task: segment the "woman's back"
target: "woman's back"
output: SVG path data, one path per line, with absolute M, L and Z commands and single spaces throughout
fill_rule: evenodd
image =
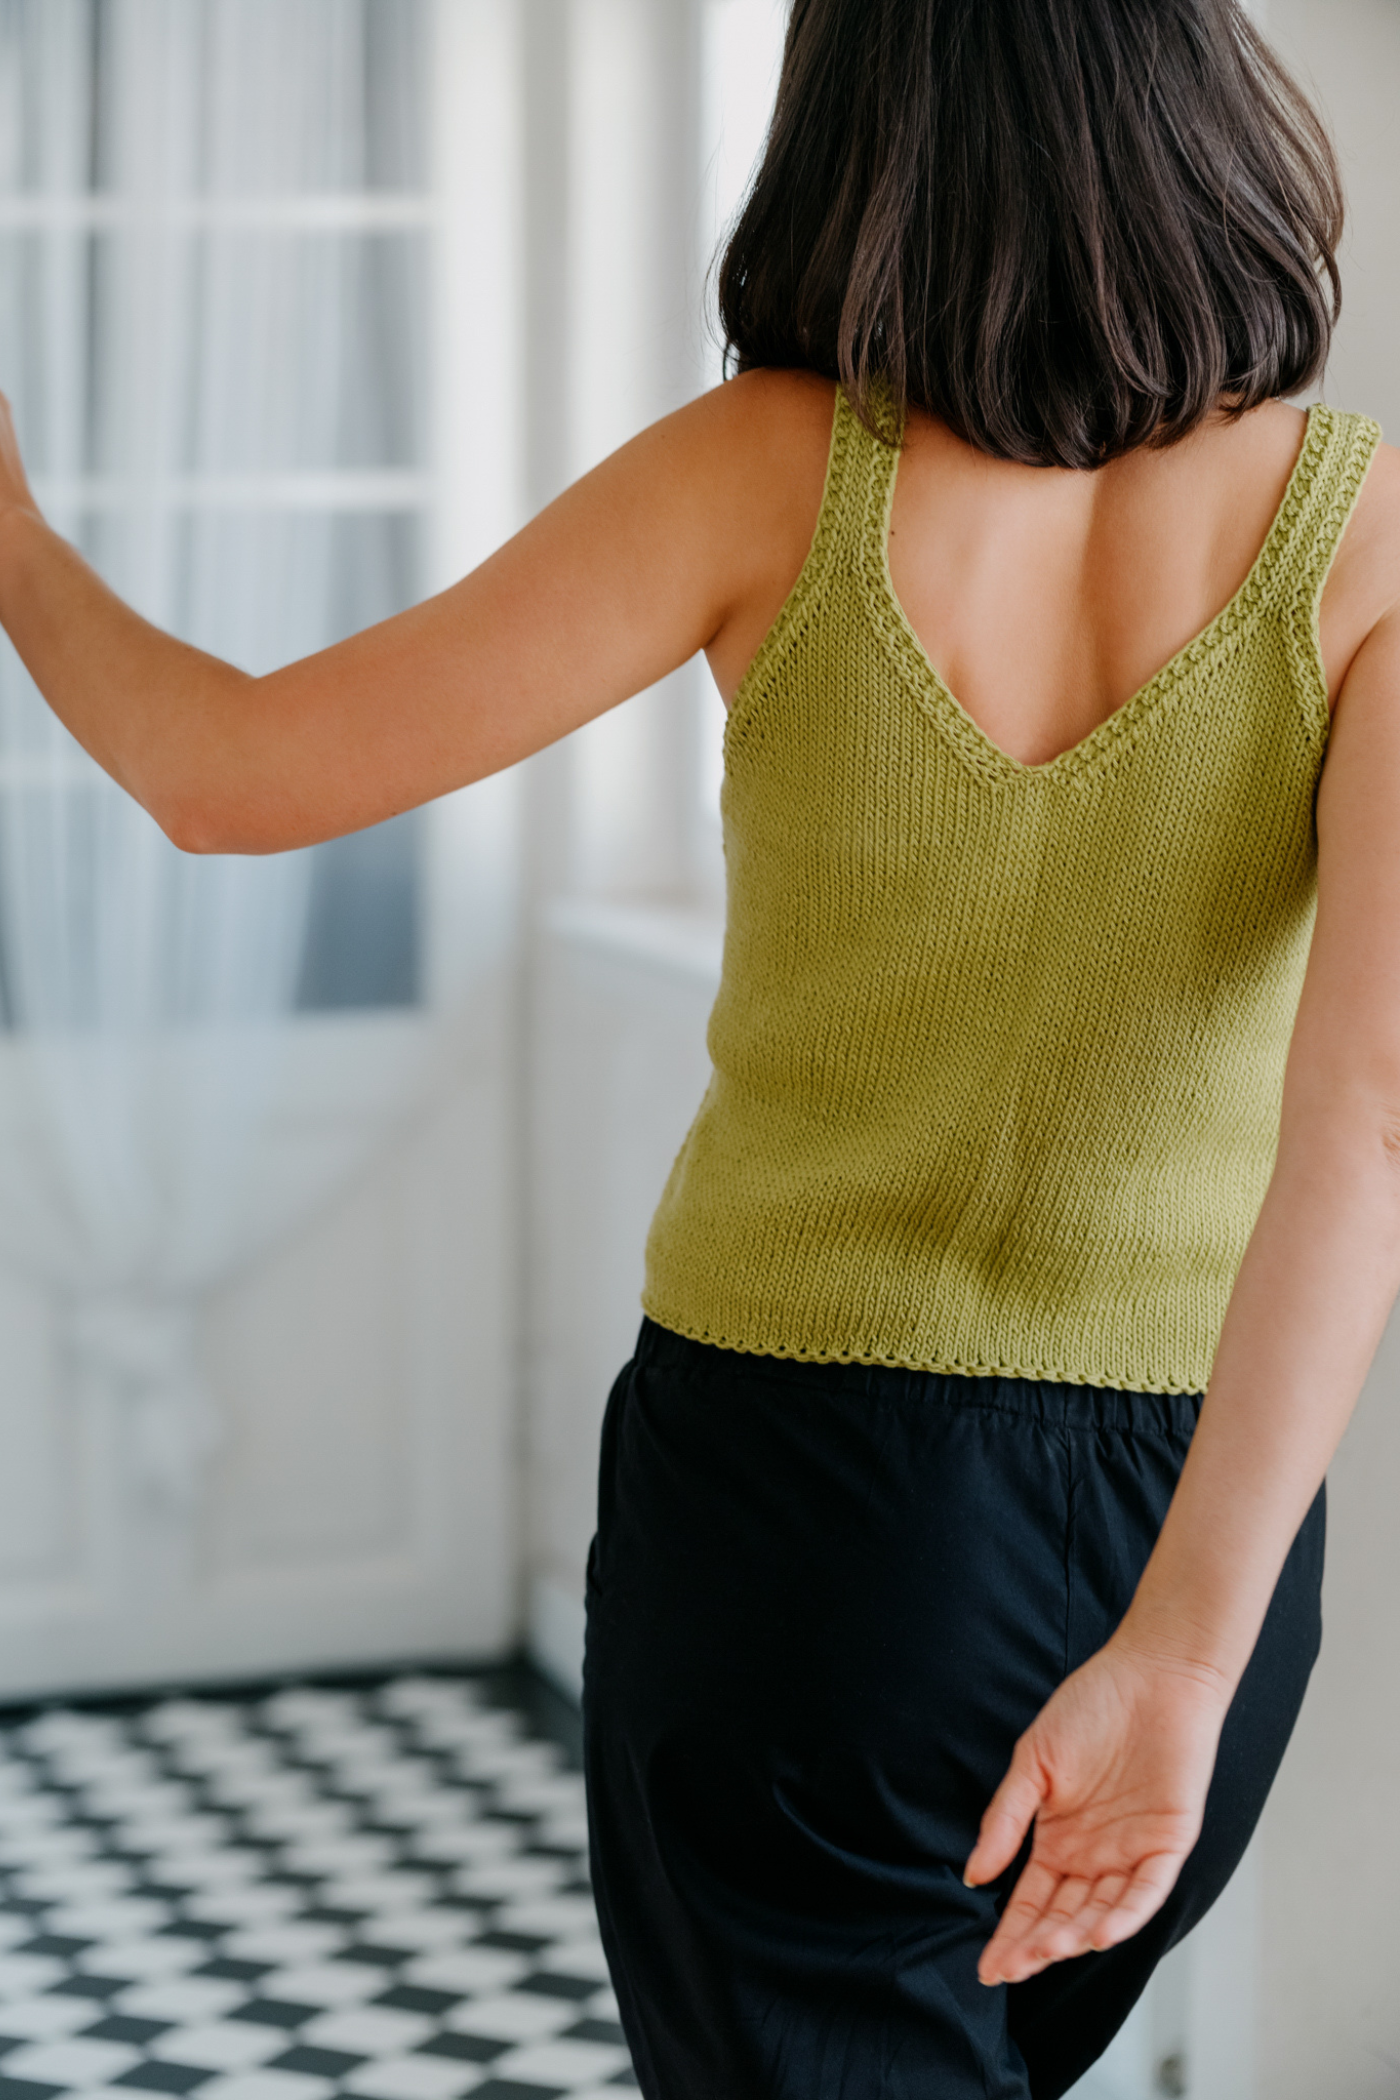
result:
M 929 418 L 906 453 L 890 401 L 874 400 L 877 431 L 828 388 L 829 463 L 811 552 L 742 678 L 728 724 L 724 810 L 729 902 L 724 975 L 709 1034 L 715 1076 L 663 1196 L 649 1243 L 646 1309 L 692 1339 L 748 1352 L 1181 1392 L 1203 1389 L 1235 1275 L 1272 1170 L 1286 1055 L 1311 937 L 1318 865 L 1312 811 L 1329 730 L 1328 680 L 1314 636 L 1323 587 L 1374 456 L 1379 432 L 1361 417 L 1269 409 L 1092 474 L 978 461 Z M 981 704 L 968 710 L 939 662 L 958 664 Z M 902 561 L 888 562 L 892 516 Z M 762 501 L 782 494 L 770 469 Z

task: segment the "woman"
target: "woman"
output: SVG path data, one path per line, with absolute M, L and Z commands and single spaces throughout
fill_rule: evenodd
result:
M 589 1589 L 588 1772 L 599 1912 L 642 2087 L 655 2100 L 1062 2094 L 1104 2048 L 1160 1958 L 1217 1896 L 1247 1842 L 1295 1718 L 1318 1641 L 1323 1481 L 1400 1279 L 1400 463 L 1365 420 L 1284 404 L 1323 370 L 1336 303 L 1337 175 L 1319 124 L 1231 0 L 796 0 L 770 144 L 724 264 L 720 303 L 740 376 L 637 438 L 451 591 L 315 657 L 255 680 L 144 625 L 41 522 L 7 433 L 0 521 L 0 615 L 43 692 L 88 750 L 190 851 L 275 852 L 357 828 L 512 763 L 705 650 L 726 699 L 729 922 L 710 1089 L 657 1212 L 639 1347 L 609 1401 Z

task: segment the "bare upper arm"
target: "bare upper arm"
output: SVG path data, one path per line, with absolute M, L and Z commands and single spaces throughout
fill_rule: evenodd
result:
M 1319 622 L 1321 650 L 1331 703 L 1336 710 L 1350 672 L 1364 643 L 1400 599 L 1400 448 L 1382 444 L 1373 459 L 1353 515 L 1345 531 L 1323 594 Z
M 1284 1103 L 1284 1128 L 1300 1116 L 1325 1119 L 1353 1100 L 1400 1113 L 1400 608 L 1398 603 L 1375 624 L 1353 655 L 1338 702 L 1317 799 L 1318 915 L 1291 1049 Z M 1394 572 L 1400 586 L 1400 545 L 1397 540 Z
M 210 730 L 218 761 L 205 772 L 219 782 L 207 829 L 218 851 L 275 851 L 366 825 L 510 765 L 619 703 L 709 646 L 726 665 L 756 648 L 805 558 L 820 501 L 832 405 L 831 385 L 805 374 L 755 373 L 729 382 L 645 431 L 577 483 L 471 574 L 439 595 L 311 657 L 250 683 Z

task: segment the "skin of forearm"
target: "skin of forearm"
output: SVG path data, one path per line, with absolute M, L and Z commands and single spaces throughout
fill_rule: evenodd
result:
M 1269 1189 L 1236 1282 L 1195 1436 L 1159 1539 L 1115 1641 L 1162 1663 L 1216 1679 L 1228 1694 L 1242 1676 L 1287 1551 L 1347 1425 L 1400 1283 L 1400 1167 L 1391 1145 L 1392 1126 L 1380 1105 L 1346 1101 L 1283 1143 Z
M 229 702 L 256 682 L 247 674 L 174 638 L 143 619 L 112 592 L 75 549 L 33 512 L 13 508 L 0 517 L 0 620 L 51 708 L 99 765 L 132 794 L 179 844 L 199 848 L 198 823 L 190 784 L 215 774 L 221 763 L 218 734 L 219 719 L 229 720 Z

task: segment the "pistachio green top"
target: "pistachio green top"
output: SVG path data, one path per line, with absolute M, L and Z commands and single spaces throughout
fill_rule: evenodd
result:
M 1018 763 L 986 738 L 938 676 L 893 594 L 886 547 L 898 452 L 865 431 L 838 389 L 825 493 L 810 555 L 743 683 L 727 724 L 723 808 L 729 901 L 723 976 L 708 1035 L 714 1076 L 667 1183 L 648 1241 L 644 1309 L 667 1329 L 731 1349 L 795 1358 L 1073 1381 L 1160 1392 L 1203 1390 L 1235 1275 L 1273 1168 L 1285 1061 L 1316 911 L 1314 796 L 1330 724 L 1316 629 L 1321 588 L 1380 434 L 1373 422 L 1317 406 L 1269 539 L 1239 592 L 1205 630 L 1086 739 L 1044 766 Z

